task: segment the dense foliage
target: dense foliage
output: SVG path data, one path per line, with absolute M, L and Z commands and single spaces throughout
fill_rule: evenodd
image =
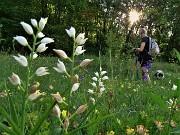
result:
M 94 54 L 98 54 L 99 50 L 101 50 L 102 54 L 107 54 L 109 47 L 115 53 L 114 56 L 123 54 L 119 52 L 126 52 L 127 48 L 130 49 L 138 45 L 137 30 L 141 24 L 148 27 L 148 34 L 156 39 L 159 44 L 161 48 L 161 55 L 160 57 L 166 60 L 172 60 L 172 54 L 171 50 L 174 48 L 179 49 L 180 41 L 180 18 L 179 14 L 180 10 L 180 0 L 167 0 L 165 1 L 161 0 L 157 1 L 151 0 L 83 0 L 78 1 L 74 0 L 30 0 L 26 1 L 22 0 L 17 0 L 15 3 L 14 0 L 1 0 L 0 5 L 0 25 L 1 23 L 0 36 L 1 42 L 0 46 L 1 50 L 9 51 L 9 47 L 19 51 L 24 51 L 24 49 L 20 49 L 16 43 L 17 42 L 12 42 L 12 37 L 19 33 L 25 34 L 23 30 L 20 26 L 19 22 L 23 20 L 28 23 L 30 22 L 29 17 L 36 19 L 42 17 L 48 17 L 48 26 L 46 29 L 45 34 L 54 38 L 56 42 L 53 45 L 49 46 L 49 54 L 53 48 L 61 48 L 66 50 L 69 54 L 71 53 L 69 44 L 69 40 L 65 36 L 65 29 L 72 27 L 70 26 L 76 27 L 77 31 L 85 32 L 86 35 L 89 39 L 85 46 L 89 53 Z M 129 12 L 134 9 L 142 13 L 140 20 L 135 23 L 131 27 L 129 20 Z M 115 41 L 109 42 L 109 37 L 114 37 Z M 130 36 L 127 36 L 130 29 L 134 30 L 133 31 Z M 64 41 L 63 43 L 60 41 Z

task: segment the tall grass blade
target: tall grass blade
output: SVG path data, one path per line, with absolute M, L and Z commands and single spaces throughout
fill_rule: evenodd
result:
M 174 98 L 176 98 L 180 97 L 180 79 L 177 79 L 177 88 L 174 93 Z
M 163 100 L 161 99 L 162 98 L 157 95 L 150 93 L 149 96 L 152 100 L 156 103 L 163 109 L 167 109 L 167 107 Z
M 13 131 L 8 127 L 1 123 L 0 124 L 0 129 L 5 132 L 11 135 L 19 135 L 17 133 Z
M 10 125 L 15 131 L 18 135 L 21 135 L 21 133 L 16 124 L 12 119 L 8 113 L 1 107 L 0 108 L 0 112 L 7 120 Z

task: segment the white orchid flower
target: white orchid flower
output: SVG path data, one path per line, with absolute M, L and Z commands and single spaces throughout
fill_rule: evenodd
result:
M 85 52 L 87 50 L 82 50 L 83 48 L 83 46 L 78 46 L 75 51 L 75 54 L 78 55 L 79 55 Z
M 176 90 L 177 88 L 177 87 L 174 83 L 172 89 L 172 90 Z
M 41 18 L 39 22 L 39 29 L 42 31 L 44 28 L 47 22 L 47 18 L 48 20 L 47 16 L 46 18 Z
M 59 60 L 58 59 L 57 68 L 55 67 L 53 67 L 57 72 L 62 73 L 66 72 L 66 69 L 64 63 Z
M 33 53 L 33 59 L 36 59 L 38 56 L 38 54 L 34 52 Z M 31 55 L 30 54 L 30 56 L 31 56 Z
M 75 83 L 74 85 L 73 83 L 72 89 L 70 90 L 75 91 L 79 88 L 80 83 Z
M 101 71 L 100 74 L 103 75 L 107 73 L 107 71 Z
M 60 118 L 61 112 L 61 111 L 58 105 L 56 104 L 53 108 L 53 112 L 56 117 Z
M 79 66 L 81 67 L 85 67 L 89 65 L 93 60 L 94 59 L 86 59 L 82 61 Z
M 93 77 L 92 79 L 93 81 L 97 81 L 99 79 L 97 77 Z
M 19 76 L 16 74 L 12 73 L 12 76 L 10 77 L 8 77 L 10 81 L 13 85 L 17 85 L 21 84 Z
M 95 72 L 95 74 L 98 78 L 99 77 L 99 73 L 97 72 Z
M 38 38 L 43 38 L 45 36 L 42 32 L 38 32 L 37 37 Z
M 43 76 L 51 73 L 47 72 L 48 71 L 47 67 L 41 67 L 37 69 L 35 73 L 37 76 Z
M 59 56 L 63 58 L 64 59 L 68 58 L 67 54 L 62 50 L 53 49 L 53 51 L 57 53 L 58 55 Z
M 14 39 L 18 41 L 21 45 L 26 46 L 28 45 L 28 43 L 25 37 L 21 36 L 12 37 L 14 38 Z
M 102 92 L 106 89 L 103 87 L 101 89 L 100 87 L 100 92 Z
M 109 79 L 108 76 L 104 76 L 102 79 L 102 80 L 106 80 Z
M 42 43 L 37 47 L 36 51 L 40 53 L 44 52 L 44 50 L 45 52 L 48 47 L 46 47 L 46 43 Z
M 19 57 L 15 56 L 13 56 L 15 59 L 21 66 L 26 67 L 28 64 L 26 57 L 22 55 L 18 54 Z
M 48 44 L 53 42 L 55 41 L 51 38 L 46 37 L 42 39 L 41 42 L 41 43 L 45 43 Z
M 85 44 L 85 43 L 88 38 L 84 39 L 85 37 L 85 33 L 80 33 L 76 38 L 76 42 L 78 45 L 82 45 Z
M 96 83 L 94 82 L 90 84 L 94 87 L 96 87 Z
M 21 24 L 26 32 L 30 35 L 34 34 L 33 33 L 33 30 L 31 26 L 28 24 L 24 22 L 19 23 Z
M 93 94 L 95 92 L 91 89 L 88 89 L 88 93 Z
M 68 35 L 71 37 L 75 38 L 75 36 L 76 32 L 74 27 L 71 27 L 69 30 L 65 29 Z
M 35 19 L 31 19 L 31 24 L 35 27 L 37 27 L 37 20 Z
M 38 89 L 35 93 L 29 95 L 28 99 L 31 101 L 35 100 L 36 99 L 42 95 L 44 94 L 42 93 L 40 93 Z

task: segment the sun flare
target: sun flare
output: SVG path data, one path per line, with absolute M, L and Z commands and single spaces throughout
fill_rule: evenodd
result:
M 140 12 L 139 14 L 136 10 L 132 10 L 131 12 L 130 10 L 129 16 L 129 20 L 131 24 L 132 24 L 138 20 L 139 20 Z

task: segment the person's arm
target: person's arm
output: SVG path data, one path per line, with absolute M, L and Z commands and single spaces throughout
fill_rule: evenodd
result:
M 136 48 L 136 50 L 142 52 L 143 51 L 145 46 L 145 42 L 142 42 L 140 48 Z

